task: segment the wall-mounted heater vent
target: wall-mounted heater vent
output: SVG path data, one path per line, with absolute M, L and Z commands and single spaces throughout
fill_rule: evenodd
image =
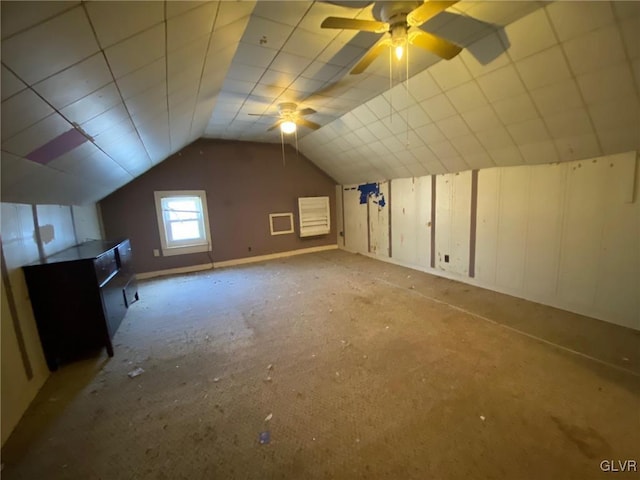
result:
M 298 198 L 300 228 L 299 233 L 300 237 L 304 237 L 322 235 L 330 233 L 330 217 L 329 196 L 321 197 L 302 197 Z

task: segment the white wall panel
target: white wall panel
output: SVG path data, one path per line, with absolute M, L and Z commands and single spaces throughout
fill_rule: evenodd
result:
M 44 253 L 47 256 L 67 248 L 76 244 L 71 208 L 69 206 L 51 205 L 38 205 L 37 208 L 38 225 Z
M 100 225 L 97 208 L 95 204 L 90 204 L 83 206 L 72 206 L 73 216 L 73 221 L 75 226 L 77 242 L 80 243 L 88 240 L 101 239 L 102 235 Z
M 344 198 L 344 205 L 345 227 L 344 233 L 345 249 L 353 252 L 364 253 L 368 253 L 368 239 L 367 204 L 360 204 L 360 193 L 357 189 L 357 185 L 343 187 Z
M 484 284 L 494 285 L 496 278 L 497 242 L 498 228 L 499 190 L 501 174 L 504 169 L 498 168 L 482 170 L 478 172 L 477 224 L 476 235 L 476 251 L 475 278 Z
M 436 180 L 436 268 L 461 275 L 467 276 L 469 263 L 470 221 L 471 187 L 471 171 L 454 174 L 437 175 Z M 445 260 L 448 255 L 448 262 Z
M 379 190 L 382 197 L 371 196 L 368 198 L 369 218 L 370 252 L 376 256 L 389 257 L 389 213 L 390 209 L 389 202 L 389 181 L 379 183 Z
M 550 297 L 556 294 L 558 267 L 560 257 L 561 235 L 564 199 L 564 184 L 566 180 L 567 164 L 556 164 L 530 167 L 530 185 L 527 210 L 529 213 L 526 233 L 527 237 L 523 286 L 523 290 L 536 297 Z
M 478 171 L 475 279 L 468 278 L 471 188 L 471 172 L 436 176 L 436 269 L 429 268 L 429 228 L 421 228 L 429 223 L 431 208 L 431 177 L 393 180 L 391 191 L 392 254 L 394 260 L 430 272 L 640 330 L 640 175 L 636 151 L 587 160 L 545 165 L 494 168 Z M 359 191 L 345 191 L 345 222 L 353 231 L 351 251 L 366 252 L 366 209 L 359 205 Z M 449 254 L 449 263 L 444 262 L 444 254 Z
M 530 172 L 530 167 L 509 167 L 502 170 L 500 180 L 500 195 L 498 215 L 497 257 L 496 266 L 496 284 L 503 288 L 512 288 L 521 289 L 523 284 L 528 213 L 528 195 Z
M 336 191 L 336 210 L 335 215 L 336 223 L 337 239 L 337 243 L 339 248 L 345 248 L 344 239 L 344 230 L 343 199 L 343 187 L 340 185 L 336 185 L 335 189 Z

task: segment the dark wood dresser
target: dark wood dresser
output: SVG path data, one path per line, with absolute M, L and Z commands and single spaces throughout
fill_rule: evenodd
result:
M 114 356 L 112 340 L 130 304 L 138 300 L 137 283 L 132 267 L 132 252 L 129 239 L 118 241 L 91 241 L 69 248 L 23 268 L 31 302 L 46 360 L 50 371 L 56 370 L 60 362 L 65 362 L 96 349 L 106 347 L 109 357 Z

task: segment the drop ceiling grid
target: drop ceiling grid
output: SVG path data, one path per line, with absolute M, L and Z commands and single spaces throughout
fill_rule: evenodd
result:
M 454 124 L 461 128 L 466 125 L 468 131 L 464 135 L 451 132 L 448 140 L 433 145 L 440 160 L 457 158 L 453 163 L 459 167 L 464 165 L 464 159 L 468 159 L 470 164 L 465 168 L 479 168 L 505 164 L 504 154 L 507 148 L 510 154 L 517 153 L 511 148 L 516 145 L 519 151 L 516 155 L 529 163 L 552 161 L 559 159 L 564 160 L 597 156 L 608 153 L 600 144 L 592 118 L 593 114 L 587 115 L 588 102 L 581 96 L 579 107 L 575 112 L 564 113 L 565 117 L 556 119 L 551 116 L 542 114 L 533 100 L 535 89 L 529 88 L 531 81 L 523 78 L 521 66 L 538 54 L 556 49 L 564 49 L 564 44 L 559 42 L 558 38 L 579 38 L 603 27 L 618 32 L 622 31 L 620 24 L 603 24 L 601 16 L 587 12 L 585 16 L 598 19 L 599 23 L 582 31 L 576 31 L 575 27 L 572 35 L 557 32 L 557 28 L 553 23 L 553 16 L 546 11 L 556 3 L 539 10 L 533 18 L 525 17 L 509 26 L 508 30 L 514 31 L 521 24 L 553 32 L 553 39 L 545 38 L 542 44 L 521 47 L 516 53 L 517 62 L 513 59 L 509 50 L 506 54 L 507 62 L 500 67 L 509 77 L 512 85 L 516 87 L 507 98 L 487 98 L 486 88 L 493 88 L 491 83 L 482 88 L 482 81 L 497 71 L 490 67 L 487 73 L 477 73 L 473 76 L 465 60 L 459 63 L 457 72 L 461 72 L 461 67 L 466 67 L 466 72 L 462 72 L 459 77 L 469 74 L 469 82 L 456 82 L 455 77 L 446 79 L 449 85 L 442 85 L 445 96 L 456 105 L 455 116 L 434 123 L 445 128 Z M 479 137 L 481 133 L 477 122 L 467 121 L 469 117 L 468 100 L 473 96 L 468 92 L 464 92 L 460 100 L 468 101 L 455 101 L 456 89 L 466 89 L 481 93 L 482 97 L 473 99 L 476 109 L 486 108 L 484 114 L 494 122 L 497 118 L 510 140 L 509 144 L 498 148 L 485 148 Z M 533 107 L 535 114 L 532 118 L 524 118 L 511 122 L 497 114 L 494 104 L 518 97 L 522 103 L 522 96 L 526 96 Z M 632 83 L 630 64 L 632 59 L 627 53 L 625 61 L 617 66 L 625 73 L 624 88 L 610 88 L 611 96 L 620 96 L 620 91 L 635 90 L 631 96 L 630 119 L 637 126 L 639 121 L 631 115 L 637 102 L 637 92 L 638 82 Z M 563 55 L 554 68 L 570 71 L 573 82 L 578 83 L 571 68 L 570 63 L 563 50 Z M 608 86 L 614 78 L 620 82 L 621 76 L 613 72 L 605 71 L 602 76 L 609 79 Z M 537 151 L 546 151 L 550 156 L 534 159 L 531 154 L 533 148 Z M 389 91 L 369 101 L 377 105 L 381 98 L 388 97 Z M 441 62 L 428 71 L 438 71 L 445 62 Z M 500 87 L 499 95 L 504 95 L 504 75 Z M 534 128 L 533 132 L 526 132 L 526 127 Z M 560 126 L 569 123 L 569 127 L 565 130 Z M 601 79 L 596 78 L 592 83 L 599 84 Z M 396 129 L 396 136 L 401 137 L 402 133 Z M 605 7 L 599 5 L 595 7 L 601 10 Z M 353 132 L 355 127 L 347 123 Z M 365 126 L 376 125 L 373 121 Z M 633 44 L 633 40 L 627 40 L 628 44 Z M 399 113 L 402 118 L 406 110 Z M 410 84 L 418 84 L 410 79 Z M 469 57 L 461 56 L 462 61 Z M 470 146 L 479 147 L 476 151 Z M 587 7 L 583 4 L 576 8 Z M 610 15 L 610 23 L 614 18 Z M 419 97 L 419 93 L 412 96 Z M 546 23 L 546 27 L 540 26 Z

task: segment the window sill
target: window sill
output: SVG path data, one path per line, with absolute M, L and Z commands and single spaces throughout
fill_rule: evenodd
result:
M 182 246 L 176 247 L 162 248 L 162 256 L 170 256 L 186 254 L 198 253 L 207 252 L 211 251 L 208 244 L 198 245 Z

